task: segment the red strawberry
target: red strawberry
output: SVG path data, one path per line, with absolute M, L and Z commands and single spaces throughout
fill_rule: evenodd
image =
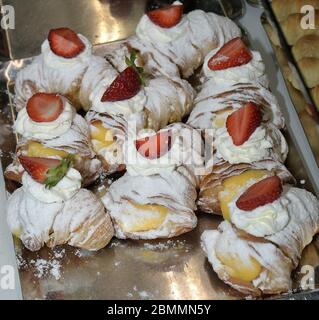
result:
M 271 176 L 273 177 L 268 177 L 256 183 L 247 189 L 239 198 L 236 203 L 237 207 L 242 210 L 246 211 L 250 211 L 256 208 L 273 202 L 279 198 L 283 190 L 282 185 L 280 178 L 276 176 Z
M 223 70 L 229 68 L 243 65 L 248 63 L 252 58 L 252 54 L 248 48 L 245 45 L 241 38 L 237 37 L 226 43 L 208 62 L 208 67 L 212 70 Z
M 38 182 L 46 185 L 46 187 L 50 188 L 56 185 L 65 175 L 72 164 L 72 160 L 71 156 L 61 160 L 48 158 L 33 157 L 23 156 L 19 156 L 19 161 L 23 167 L 34 180 Z
M 249 139 L 249 138 L 260 125 L 262 120 L 262 116 L 258 106 L 251 102 L 249 102 L 239 109 L 228 116 L 226 123 L 227 130 L 229 134 L 232 138 L 234 145 L 239 146 Z
M 26 108 L 28 114 L 31 119 L 36 122 L 50 122 L 56 120 L 60 115 L 63 111 L 63 102 L 60 96 L 56 94 L 40 93 L 36 93 L 28 100 Z
M 165 154 L 170 150 L 172 137 L 171 131 L 162 131 L 152 136 L 146 137 L 135 141 L 136 148 L 139 153 L 146 158 L 150 159 L 154 159 L 159 158 Z
M 141 85 L 141 80 L 139 74 L 134 67 L 127 67 L 124 71 L 119 74 L 112 83 L 107 89 L 101 98 L 101 102 L 109 101 L 110 102 L 125 100 L 133 97 L 140 91 Z
M 85 49 L 85 45 L 76 33 L 72 30 L 68 28 L 59 28 L 57 29 L 51 29 L 48 35 L 48 39 L 50 46 L 51 50 L 57 55 L 66 58 L 72 58 L 76 56 Z
M 153 10 L 148 12 L 147 14 L 150 20 L 155 24 L 163 28 L 170 28 L 176 25 L 181 21 L 183 13 L 183 5 L 172 5 L 170 6 Z

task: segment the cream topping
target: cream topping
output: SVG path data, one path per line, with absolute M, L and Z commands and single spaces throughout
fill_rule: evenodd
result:
M 71 127 L 74 118 L 76 114 L 75 110 L 65 98 L 61 97 L 63 99 L 64 107 L 63 111 L 56 120 L 49 122 L 36 122 L 32 120 L 29 116 L 27 112 L 27 107 L 20 110 L 17 116 L 14 126 L 15 131 L 19 134 L 26 138 L 43 139 L 52 139 L 60 136 L 67 132 Z
M 83 64 L 87 65 L 90 61 L 92 53 L 92 45 L 87 38 L 80 34 L 78 34 L 79 37 L 85 45 L 85 49 L 76 56 L 72 58 L 66 58 L 56 55 L 51 49 L 49 43 L 47 39 L 43 42 L 41 46 L 41 50 L 45 64 L 50 67 L 56 69 L 65 69 L 66 73 L 70 67 L 74 67 L 77 65 L 83 65 Z
M 289 214 L 287 208 L 289 200 L 282 196 L 274 202 L 258 207 L 251 211 L 245 211 L 238 208 L 236 204 L 238 197 L 231 202 L 229 204 L 231 215 L 231 220 L 234 225 L 238 228 L 248 233 L 257 237 L 264 237 L 278 232 L 284 228 L 288 224 L 289 220 Z
M 208 67 L 208 63 L 211 58 L 215 55 L 220 48 L 218 48 L 213 50 L 206 56 L 203 67 L 203 72 L 207 78 L 214 78 L 217 82 L 219 79 L 226 80 L 232 80 L 238 83 L 255 82 L 259 82 L 262 86 L 268 87 L 268 80 L 265 74 L 265 66 L 262 60 L 260 53 L 256 51 L 251 51 L 252 55 L 252 60 L 246 64 L 240 66 L 229 68 L 222 70 L 212 70 Z
M 81 186 L 82 179 L 81 175 L 76 169 L 70 168 L 65 176 L 53 187 L 49 189 L 43 184 L 36 182 L 26 171 L 22 177 L 23 190 L 27 193 L 31 195 L 38 200 L 45 203 L 63 202 L 71 198 L 80 190 Z
M 153 42 L 169 43 L 185 35 L 188 29 L 188 23 L 185 15 L 178 24 L 170 28 L 163 28 L 155 24 L 150 20 L 146 14 L 141 18 L 141 19 L 136 29 L 136 33 L 138 37 L 144 41 Z M 182 5 L 182 3 L 178 1 L 174 1 L 173 5 Z
M 215 144 L 217 151 L 217 156 L 233 164 L 242 163 L 249 163 L 267 158 L 270 154 L 270 150 L 274 145 L 272 138 L 268 135 L 265 126 L 259 126 L 249 138 L 246 142 L 239 146 L 234 145 L 233 141 L 226 128 L 221 128 L 216 131 L 216 140 Z

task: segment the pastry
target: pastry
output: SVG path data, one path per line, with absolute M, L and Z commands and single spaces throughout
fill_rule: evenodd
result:
M 217 129 L 224 126 L 228 115 L 235 110 L 239 109 L 248 102 L 252 102 L 259 106 L 262 113 L 262 121 L 265 123 L 272 122 L 277 128 L 284 128 L 285 124 L 284 118 L 279 106 L 277 100 L 271 92 L 259 84 L 255 83 L 238 83 L 228 80 L 222 81 L 219 79 L 217 83 L 214 79 L 210 79 L 202 85 L 202 87 L 194 101 L 194 108 L 190 115 L 187 123 L 193 127 L 199 129 L 213 129 L 213 133 Z
M 196 143 L 195 151 L 201 144 L 201 136 L 189 127 L 181 124 L 175 124 L 155 133 L 150 130 L 141 131 L 135 141 L 133 137 L 128 140 L 126 147 L 128 151 L 126 161 L 127 173 L 111 185 L 107 193 L 102 200 L 113 220 L 116 237 L 120 238 L 143 239 L 169 238 L 189 231 L 196 227 L 197 219 L 194 211 L 196 207 L 195 201 L 197 196 L 196 189 L 198 181 L 195 168 L 202 165 L 200 152 L 194 154 L 194 150 L 189 143 Z M 189 137 L 194 133 L 193 140 Z
M 18 142 L 16 152 L 13 163 L 6 169 L 5 176 L 10 179 L 21 182 L 21 178 L 24 171 L 18 159 L 20 155 L 24 155 L 32 157 L 38 157 L 58 159 L 62 159 L 70 155 L 74 155 L 74 166 L 81 173 L 84 186 L 92 183 L 99 175 L 99 171 L 101 167 L 101 163 L 96 157 L 91 145 L 89 128 L 87 123 L 83 117 L 77 114 L 75 110 L 66 98 L 60 95 L 43 93 L 37 93 L 29 99 L 26 106 L 18 112 L 17 118 L 14 124 L 14 129 L 18 136 Z
M 19 159 L 25 170 L 22 177 L 22 187 L 17 189 L 8 199 L 7 219 L 10 230 L 16 237 L 20 238 L 24 245 L 31 251 L 36 251 L 45 245 L 49 247 L 65 244 L 89 250 L 98 250 L 106 246 L 113 236 L 113 228 L 112 223 L 101 202 L 92 192 L 81 188 L 81 176 L 79 172 L 70 166 L 72 161 L 68 159 L 60 160 L 34 157 L 20 156 Z
M 213 49 L 221 46 L 226 42 L 241 35 L 241 30 L 229 19 L 225 17 L 219 16 L 211 12 L 207 13 L 201 10 L 195 10 L 183 15 L 183 6 L 181 2 L 175 1 L 172 5 L 151 11 L 143 15 L 136 29 L 136 35 L 128 39 L 125 45 L 128 51 L 133 49 L 140 52 L 141 56 L 141 63 L 147 73 L 158 76 L 163 75 L 170 77 L 178 77 L 187 78 L 191 76 L 197 68 L 201 66 L 206 55 Z M 110 53 L 109 58 L 117 65 L 119 55 L 124 49 Z
M 41 54 L 35 58 L 32 62 L 18 73 L 15 82 L 15 101 L 17 112 L 25 107 L 27 100 L 34 94 L 38 92 L 54 93 L 58 93 L 66 96 L 77 109 L 82 106 L 87 109 L 88 97 L 98 81 L 103 77 L 104 69 L 107 65 L 103 58 L 92 55 L 92 46 L 88 39 L 68 28 L 59 28 L 50 30 L 48 37 L 43 43 L 41 47 Z M 84 81 L 82 86 L 82 79 Z
M 213 49 L 206 57 L 203 66 L 203 75 L 204 81 L 210 78 L 214 79 L 217 82 L 230 80 L 239 83 L 258 83 L 268 88 L 268 79 L 265 73 L 265 67 L 259 52 L 249 50 L 240 38 L 234 38 L 219 48 Z
M 236 289 L 246 294 L 257 296 L 264 294 L 277 294 L 289 291 L 291 287 L 291 273 L 298 265 L 303 249 L 311 242 L 313 237 L 319 230 L 319 202 L 317 198 L 307 191 L 286 185 L 282 187 L 280 179 L 274 175 L 257 182 L 253 181 L 240 191 L 235 198 L 229 202 L 228 207 L 230 212 L 229 221 L 222 222 L 217 230 L 211 231 L 205 231 L 202 235 L 202 246 L 219 278 Z
M 140 129 L 147 128 L 157 130 L 172 122 L 181 121 L 184 117 L 190 113 L 194 95 L 194 90 L 187 81 L 179 79 L 170 79 L 162 76 L 155 78 L 144 78 L 141 69 L 135 65 L 136 55 L 132 54 L 129 60 L 127 58 L 127 67 L 119 73 L 114 71 L 102 80 L 93 91 L 90 97 L 92 106 L 86 116 L 87 121 L 90 123 L 92 142 L 94 149 L 101 159 L 105 169 L 108 173 L 122 169 L 124 162 L 122 148 L 126 136 L 136 134 Z M 122 90 L 118 90 L 119 86 Z

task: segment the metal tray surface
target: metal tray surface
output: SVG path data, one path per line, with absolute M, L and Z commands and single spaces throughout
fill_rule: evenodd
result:
M 15 240 L 15 249 L 19 270 L 23 299 L 238 299 L 247 298 L 220 281 L 208 262 L 200 246 L 199 237 L 205 229 L 215 229 L 222 219 L 198 212 L 199 221 L 198 227 L 189 233 L 174 239 L 157 241 L 123 241 L 115 239 L 104 249 L 94 253 L 65 246 L 56 247 L 52 250 L 45 248 L 35 253 L 26 250 L 19 240 Z M 264 57 L 273 91 L 278 96 L 287 120 L 287 130 L 285 134 L 290 146 L 290 153 L 287 165 L 300 183 L 299 187 L 304 187 L 318 194 L 318 181 L 314 167 L 314 159 L 292 104 L 279 71 L 274 62 L 274 58 L 260 20 L 262 10 L 247 6 L 245 15 L 240 19 L 240 23 L 248 33 L 253 48 L 259 50 Z M 16 140 L 11 128 L 14 115 L 12 103 L 13 88 L 15 76 L 31 59 L 21 59 L 3 63 L 0 73 L 0 99 L 1 103 L 0 118 L 0 147 L 2 151 L 1 161 L 3 169 L 10 163 Z M 315 267 L 319 264 L 319 240 L 315 239 L 305 250 L 299 267 L 293 274 L 295 294 L 279 298 L 300 299 L 300 267 L 308 264 Z M 6 189 L 10 193 L 16 186 L 6 180 Z M 104 44 L 95 48 L 98 54 L 103 54 Z M 254 34 L 250 33 L 252 24 L 256 24 L 257 20 L 258 27 Z M 301 298 L 310 297 L 301 293 Z

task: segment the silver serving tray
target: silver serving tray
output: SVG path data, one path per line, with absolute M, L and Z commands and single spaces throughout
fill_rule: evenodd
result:
M 18 264 L 23 299 L 241 299 L 246 297 L 221 282 L 213 271 L 200 247 L 200 234 L 207 229 L 215 229 L 221 221 L 221 218 L 198 212 L 199 221 L 198 227 L 189 233 L 174 239 L 158 241 L 123 241 L 115 239 L 104 249 L 94 253 L 62 245 L 52 250 L 45 248 L 34 254 L 23 247 L 20 241 L 15 239 L 15 248 Z M 263 9 L 247 6 L 245 14 L 239 21 L 243 28 L 248 31 L 248 37 L 254 48 L 261 52 L 266 64 L 272 90 L 279 100 L 287 121 L 287 130 L 285 134 L 290 146 L 290 152 L 287 166 L 299 181 L 305 181 L 300 186 L 319 194 L 319 172 L 310 148 L 288 94 L 281 74 L 276 64 L 272 50 L 260 20 Z M 0 72 L 0 97 L 1 101 L 0 126 L 7 130 L 1 130 L 0 146 L 2 150 L 2 167 L 5 168 L 10 162 L 15 148 L 16 138 L 10 127 L 14 117 L 12 98 L 14 82 L 17 73 L 33 58 L 10 61 L 2 65 Z M 294 293 L 280 298 L 300 298 L 300 267 L 307 264 L 316 267 L 319 263 L 319 242 L 315 239 L 312 244 L 305 250 L 299 267 L 294 274 Z M 11 193 L 17 186 L 6 180 L 6 190 Z M 94 47 L 98 54 L 103 54 L 106 44 Z M 302 293 L 302 298 L 309 297 Z M 316 294 L 315 289 L 311 294 Z

